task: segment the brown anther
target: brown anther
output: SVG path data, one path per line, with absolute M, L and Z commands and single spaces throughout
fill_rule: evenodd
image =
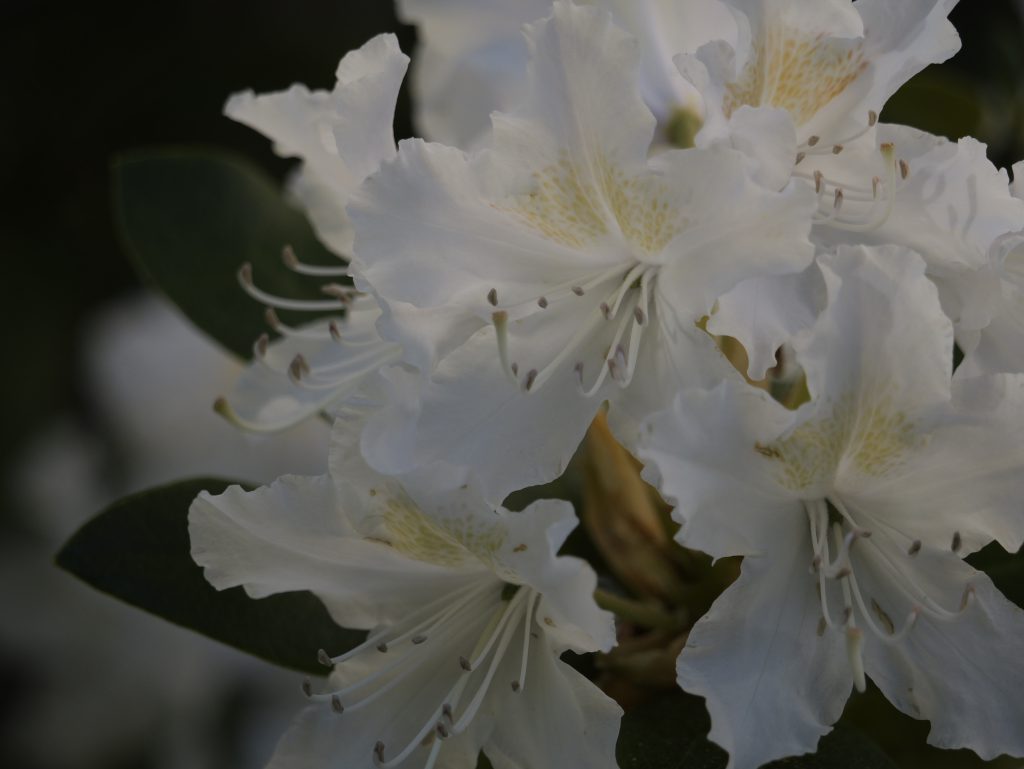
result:
M 816 135 L 812 135 L 807 139 L 806 143 L 809 147 L 813 147 L 817 145 L 820 141 L 820 137 Z
M 901 159 L 899 161 L 899 167 L 901 178 L 905 180 L 908 178 L 910 171 L 910 167 L 908 161 Z
M 963 594 L 960 606 L 960 611 L 964 611 L 968 606 L 975 592 L 973 585 L 968 585 Z
M 611 307 L 605 302 L 600 303 L 600 309 L 602 313 L 606 319 L 611 319 Z
M 823 615 L 819 620 L 817 626 L 817 634 L 819 637 L 823 636 L 828 626 L 827 621 Z
M 843 150 L 844 146 L 840 144 L 837 144 L 832 147 L 832 154 L 836 155 L 840 154 Z
M 333 667 L 333 662 L 331 658 L 324 649 L 319 649 L 317 653 L 317 659 L 320 664 L 326 667 Z
M 412 637 L 411 642 L 414 645 L 418 645 L 423 643 L 427 640 L 427 636 L 423 635 L 417 635 Z
M 442 707 L 442 715 L 449 720 L 450 723 L 454 721 L 453 711 L 452 706 L 448 703 L 444 703 Z
M 438 722 L 436 725 L 436 731 L 438 735 L 441 739 L 447 739 L 450 734 L 448 729 L 446 725 L 442 722 Z
M 264 317 L 266 324 L 275 330 L 279 329 L 281 325 L 280 320 L 275 310 L 271 307 L 267 307 L 265 310 Z
M 798 152 L 795 159 L 795 165 L 799 165 L 806 157 L 806 152 Z
M 922 543 L 921 540 L 914 540 L 910 546 L 908 550 L 908 556 L 916 556 L 920 551 L 922 547 Z
M 875 175 L 872 179 L 872 193 L 873 197 L 877 198 L 878 194 L 879 187 L 881 183 L 881 178 Z
M 498 300 L 497 292 L 496 288 L 491 288 L 487 294 L 487 299 L 489 303 L 493 306 L 497 306 Z
M 868 123 L 869 127 L 873 127 L 877 123 L 878 119 L 878 113 L 871 109 L 868 113 Z
M 952 552 L 956 553 L 961 549 L 962 545 L 962 538 L 960 532 L 956 531 L 958 532 L 954 532 L 951 543 L 951 548 Z
M 838 579 L 844 579 L 850 576 L 852 572 L 849 567 L 843 567 L 836 573 L 835 578 Z
M 548 308 L 548 301 L 545 296 L 540 296 L 537 301 L 538 306 L 542 309 Z
M 261 358 L 267 355 L 269 343 L 269 337 L 266 333 L 262 333 L 257 339 L 254 347 L 257 353 Z
M 846 607 L 844 610 L 842 624 L 848 625 L 852 619 L 853 611 L 852 607 Z
M 251 287 L 253 283 L 253 269 L 251 263 L 245 262 L 239 267 L 238 276 L 239 280 L 244 284 Z
M 336 713 L 341 715 L 344 711 L 344 707 L 340 699 L 337 695 L 332 695 L 330 699 L 331 709 Z
M 514 362 L 510 363 L 510 368 L 514 376 L 518 375 L 519 368 L 518 363 Z
M 328 329 L 331 337 L 335 342 L 341 341 L 341 334 L 340 330 L 338 326 L 335 321 L 330 321 L 328 325 Z
M 532 369 L 527 373 L 524 385 L 524 389 L 528 392 L 531 390 L 538 374 L 539 373 L 537 369 Z
M 820 194 L 823 185 L 824 175 L 819 169 L 814 172 L 815 192 Z
M 573 286 L 571 289 L 573 293 L 577 296 L 583 296 L 585 293 L 584 289 L 580 286 Z
M 308 375 L 311 370 L 304 356 L 300 353 L 293 358 L 289 365 L 289 372 L 293 379 L 298 380 L 304 375 Z
M 460 656 L 459 661 L 459 665 L 464 671 L 471 672 L 473 668 L 469 660 L 465 656 Z
M 283 263 L 290 269 L 293 269 L 300 263 L 291 245 L 285 245 L 282 250 L 281 254 Z
M 837 212 L 841 208 L 844 198 L 844 194 L 842 188 L 837 188 L 834 195 L 834 208 Z
M 514 693 L 517 693 L 521 691 L 521 683 L 517 680 L 511 681 L 511 688 Z
M 304 679 L 302 682 L 301 687 L 303 694 L 307 697 L 311 697 L 313 692 L 312 691 L 312 682 L 308 679 Z
M 378 644 L 376 648 L 378 652 L 384 653 L 388 652 L 388 646 L 385 642 L 381 642 L 383 643 Z
M 644 311 L 641 307 L 638 306 L 634 308 L 634 317 L 638 325 L 643 325 L 646 321 L 646 315 Z
M 378 762 L 384 762 L 384 754 L 385 746 L 382 741 L 377 741 L 374 747 L 373 753 L 375 757 Z

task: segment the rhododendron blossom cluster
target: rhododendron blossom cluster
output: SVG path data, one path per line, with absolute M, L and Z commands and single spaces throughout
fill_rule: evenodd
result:
M 706 700 L 713 740 L 739 769 L 813 751 L 869 680 L 902 712 L 931 722 L 929 743 L 986 757 L 1024 756 L 1024 613 L 964 558 L 993 542 L 1014 553 L 1024 538 L 1024 198 L 972 137 L 953 141 L 879 119 L 889 97 L 914 74 L 955 54 L 960 40 L 947 18 L 955 0 L 529 0 L 400 0 L 400 13 L 420 30 L 411 83 L 422 138 L 393 141 L 393 112 L 409 61 L 389 34 L 343 56 L 333 90 L 234 94 L 225 113 L 268 136 L 278 153 L 301 161 L 290 188 L 337 263 L 313 264 L 286 247 L 285 266 L 324 292 L 319 300 L 274 294 L 261 283 L 264 264 L 239 265 L 240 287 L 269 309 L 267 335 L 254 328 L 254 361 L 216 408 L 242 430 L 270 432 L 325 415 L 333 424 L 330 473 L 318 478 L 287 476 L 265 488 L 199 495 L 188 515 L 193 557 L 216 588 L 243 586 L 251 597 L 312 590 L 339 626 L 369 631 L 364 644 L 319 655 L 330 676 L 304 684 L 310 701 L 271 759 L 272 769 L 474 767 L 481 750 L 496 769 L 611 769 L 622 709 L 596 678 L 567 664 L 563 652 L 611 654 L 626 625 L 645 626 L 626 591 L 597 576 L 604 566 L 560 550 L 578 521 L 570 502 L 540 498 L 518 511 L 508 496 L 562 477 L 595 420 L 604 421 L 669 507 L 676 551 L 743 560 L 733 582 L 680 628 L 675 684 Z M 308 321 L 286 325 L 278 312 L 309 312 Z

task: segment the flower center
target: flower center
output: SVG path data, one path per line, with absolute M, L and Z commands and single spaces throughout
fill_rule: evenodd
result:
M 825 33 L 813 34 L 781 24 L 767 24 L 759 37 L 752 41 L 751 55 L 738 79 L 727 86 L 723 109 L 727 118 L 740 106 L 770 106 L 787 110 L 798 126 L 805 124 L 856 80 L 867 66 L 863 51 L 863 42 L 828 37 Z
M 859 526 L 837 494 L 824 499 L 805 501 L 804 505 L 809 521 L 811 542 L 814 554 L 810 571 L 817 576 L 822 615 L 818 628 L 819 637 L 829 630 L 841 630 L 845 635 L 849 659 L 857 689 L 862 692 L 867 688 L 862 653 L 865 628 L 886 645 L 898 643 L 910 632 L 921 614 L 936 620 L 949 621 L 959 618 L 972 602 L 974 594 L 972 586 L 966 586 L 959 608 L 951 610 L 938 603 L 914 579 L 909 562 L 919 554 L 923 543 L 914 540 L 904 557 L 909 563 L 900 563 L 882 546 L 873 546 L 872 561 L 884 569 L 887 582 L 912 608 L 899 627 L 875 597 L 866 597 L 858 578 L 854 546 L 862 548 L 870 545 L 872 532 Z M 960 534 L 954 532 L 951 549 L 955 552 L 960 549 Z
M 427 751 L 423 769 L 433 769 L 445 739 L 465 732 L 479 711 L 502 662 L 511 651 L 517 633 L 521 633 L 519 674 L 509 685 L 516 694 L 524 688 L 531 640 L 535 637 L 532 620 L 540 597 L 535 590 L 490 580 L 475 580 L 414 612 L 399 623 L 370 635 L 365 642 L 344 654 L 333 658 L 320 651 L 320 662 L 343 672 L 348 668 L 371 671 L 344 688 L 313 694 L 311 682 L 304 682 L 303 689 L 312 700 L 327 703 L 340 717 L 369 706 L 391 692 L 397 696 L 395 713 L 415 694 L 416 678 L 437 672 L 439 654 L 448 655 L 453 683 L 426 705 L 427 712 L 416 716 L 410 726 L 408 720 L 395 718 L 372 749 L 374 763 L 382 769 L 397 767 L 419 749 Z
M 495 329 L 500 362 L 511 381 L 520 383 L 526 392 L 538 390 L 563 367 L 571 367 L 576 374 L 581 392 L 587 397 L 595 395 L 610 377 L 623 389 L 630 384 L 635 373 L 642 339 L 652 317 L 653 287 L 659 267 L 639 262 L 625 267 L 618 266 L 601 273 L 588 282 L 560 286 L 535 300 L 536 307 L 512 307 L 494 312 L 492 316 Z M 509 314 L 529 311 L 531 318 L 536 317 L 536 310 L 544 311 L 557 302 L 572 302 L 578 300 L 587 301 L 587 308 L 582 310 L 580 321 L 567 341 L 546 360 L 527 367 L 514 358 L 509 343 Z M 495 288 L 487 296 L 491 304 L 497 306 L 499 298 Z M 602 301 L 595 302 L 595 293 Z

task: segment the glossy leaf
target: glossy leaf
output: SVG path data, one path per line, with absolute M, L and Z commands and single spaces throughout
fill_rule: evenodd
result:
M 308 592 L 287 593 L 256 600 L 249 598 L 241 587 L 217 592 L 205 579 L 201 569 L 191 558 L 187 522 L 189 505 L 201 489 L 217 493 L 231 484 L 227 480 L 193 479 L 146 491 L 118 501 L 87 523 L 66 543 L 57 557 L 57 564 L 97 589 L 165 619 L 282 666 L 321 676 L 327 672 L 316 660 L 319 647 L 338 654 L 362 642 L 365 632 L 340 629 L 330 618 L 320 601 Z
M 120 155 L 113 164 L 115 217 L 124 245 L 145 278 L 169 297 L 195 325 L 232 352 L 248 360 L 254 340 L 266 330 L 263 307 L 243 291 L 236 276 L 243 262 L 252 264 L 257 285 L 268 292 L 286 297 L 323 299 L 317 279 L 298 276 L 281 264 L 282 247 L 290 244 L 304 262 L 337 266 L 340 262 L 319 243 L 303 214 L 288 204 L 275 183 L 251 163 L 233 155 L 215 151 L 162 149 Z M 291 321 L 312 320 L 313 315 L 291 315 Z M 288 322 L 289 312 L 281 315 Z

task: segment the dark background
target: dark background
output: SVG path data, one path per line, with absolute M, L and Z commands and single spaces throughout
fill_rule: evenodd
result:
M 156 145 L 213 145 L 243 153 L 281 179 L 291 163 L 274 157 L 265 138 L 221 116 L 226 96 L 241 89 L 276 90 L 297 82 L 329 89 L 339 56 L 380 31 L 397 31 L 404 50 L 412 52 L 414 32 L 397 24 L 389 1 L 251 0 L 244 2 L 181 0 L 171 3 L 107 4 L 10 0 L 0 3 L 0 71 L 4 72 L 0 101 L 0 143 L 3 197 L 0 212 L 2 375 L 3 414 L 0 441 L 0 539 L 17 535 L 19 510 L 7 491 L 13 465 L 28 440 L 57 414 L 73 411 L 87 421 L 94 418 L 81 380 L 80 335 L 92 312 L 139 285 L 121 249 L 110 212 L 109 163 L 117 152 Z M 952 17 L 964 40 L 963 51 L 948 64 L 932 68 L 907 86 L 882 117 L 892 122 L 908 122 L 951 137 L 969 133 L 990 144 L 991 159 L 1003 167 L 1024 156 L 1024 27 L 1020 5 L 1010 0 L 963 0 Z M 32 681 L 30 672 L 0 662 L 0 721 Z M 412 134 L 407 91 L 402 93 L 395 132 L 400 137 Z

